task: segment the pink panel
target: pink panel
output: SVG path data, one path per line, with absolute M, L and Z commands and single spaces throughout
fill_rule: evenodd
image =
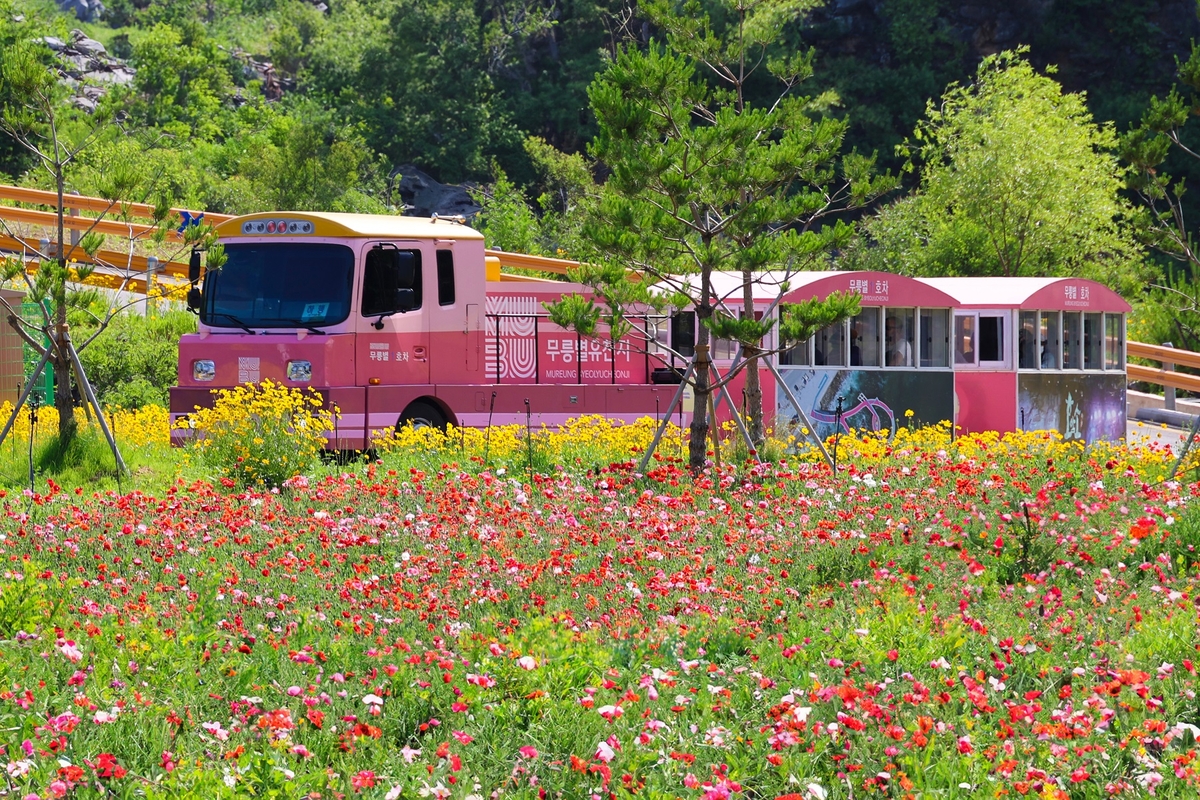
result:
M 1131 312 L 1131 306 L 1118 294 L 1104 285 L 1093 281 L 1074 278 L 1065 278 L 1031 294 L 1023 307 L 1034 309 L 1126 313 Z
M 862 304 L 866 306 L 925 307 L 945 308 L 958 305 L 951 296 L 940 290 L 909 277 L 888 273 L 869 271 L 836 273 L 800 286 L 785 295 L 783 302 L 795 303 L 815 297 L 823 299 L 834 291 L 852 291 L 860 293 L 863 297 Z
M 291 385 L 333 386 L 354 384 L 354 336 L 345 334 L 309 335 L 302 339 L 293 333 L 285 334 L 252 335 L 240 334 L 214 334 L 204 337 L 196 333 L 182 336 L 179 348 L 179 386 L 193 386 L 205 388 L 226 387 L 269 379 Z M 289 360 L 309 360 L 312 365 L 312 381 L 308 384 L 295 384 L 285 379 L 286 365 Z M 216 365 L 216 378 L 210 382 L 196 382 L 192 375 L 192 362 L 198 359 L 212 359 Z
M 1016 429 L 1017 401 L 1016 395 L 1017 381 L 1016 372 L 973 372 L 961 371 L 955 373 L 955 421 L 961 433 L 975 433 L 986 431 L 1008 432 Z

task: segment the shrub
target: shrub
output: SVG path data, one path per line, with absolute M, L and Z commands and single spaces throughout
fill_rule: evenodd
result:
M 311 467 L 326 443 L 325 434 L 333 425 L 332 413 L 322 408 L 324 400 L 315 392 L 290 388 L 268 380 L 258 384 L 246 384 L 230 390 L 218 390 L 215 405 L 209 409 L 197 409 L 183 425 L 194 430 L 190 448 L 201 464 L 217 471 L 221 477 L 243 487 L 254 485 L 276 486 Z
M 168 311 L 147 317 L 127 312 L 114 317 L 108 328 L 80 353 L 80 358 L 102 405 L 135 409 L 150 405 L 166 406 L 168 389 L 177 380 L 178 346 L 180 335 L 196 331 L 196 317 L 184 311 Z

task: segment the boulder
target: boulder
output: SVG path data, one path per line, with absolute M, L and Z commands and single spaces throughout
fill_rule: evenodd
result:
M 402 165 L 392 175 L 393 181 L 399 176 L 394 185 L 394 190 L 403 201 L 404 213 L 416 216 L 428 217 L 434 214 L 441 216 L 454 216 L 459 215 L 469 218 L 475 215 L 480 209 L 463 185 L 443 184 L 413 165 Z
M 122 60 L 110 56 L 102 43 L 88 37 L 81 30 L 73 30 L 67 42 L 53 37 L 43 37 L 38 40 L 55 52 L 58 58 L 60 81 L 72 90 L 72 103 L 91 114 L 104 94 L 106 85 L 131 85 L 137 72 Z

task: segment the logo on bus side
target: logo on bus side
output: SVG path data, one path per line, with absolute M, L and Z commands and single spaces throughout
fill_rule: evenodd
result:
M 865 279 L 851 278 L 849 282 L 849 290 L 861 294 L 864 300 L 875 302 L 889 302 L 889 282 L 885 280 L 878 280 L 872 281 Z
M 386 362 L 390 360 L 390 345 L 386 343 L 373 342 L 369 344 L 369 360 L 381 362 Z
M 1077 285 L 1064 285 L 1064 305 L 1076 307 L 1090 307 L 1090 287 L 1083 285 L 1075 286 Z
M 397 351 L 394 358 L 391 357 L 390 348 L 390 344 L 385 342 L 373 342 L 369 344 L 369 360 L 379 362 L 387 362 L 391 361 L 400 362 L 409 362 L 409 351 Z

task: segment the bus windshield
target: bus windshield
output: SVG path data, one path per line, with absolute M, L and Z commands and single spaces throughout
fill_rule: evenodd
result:
M 226 244 L 227 263 L 205 277 L 202 321 L 211 326 L 241 328 L 308 328 L 339 323 L 349 316 L 354 269 L 354 253 L 348 246 L 333 244 L 285 243 Z

